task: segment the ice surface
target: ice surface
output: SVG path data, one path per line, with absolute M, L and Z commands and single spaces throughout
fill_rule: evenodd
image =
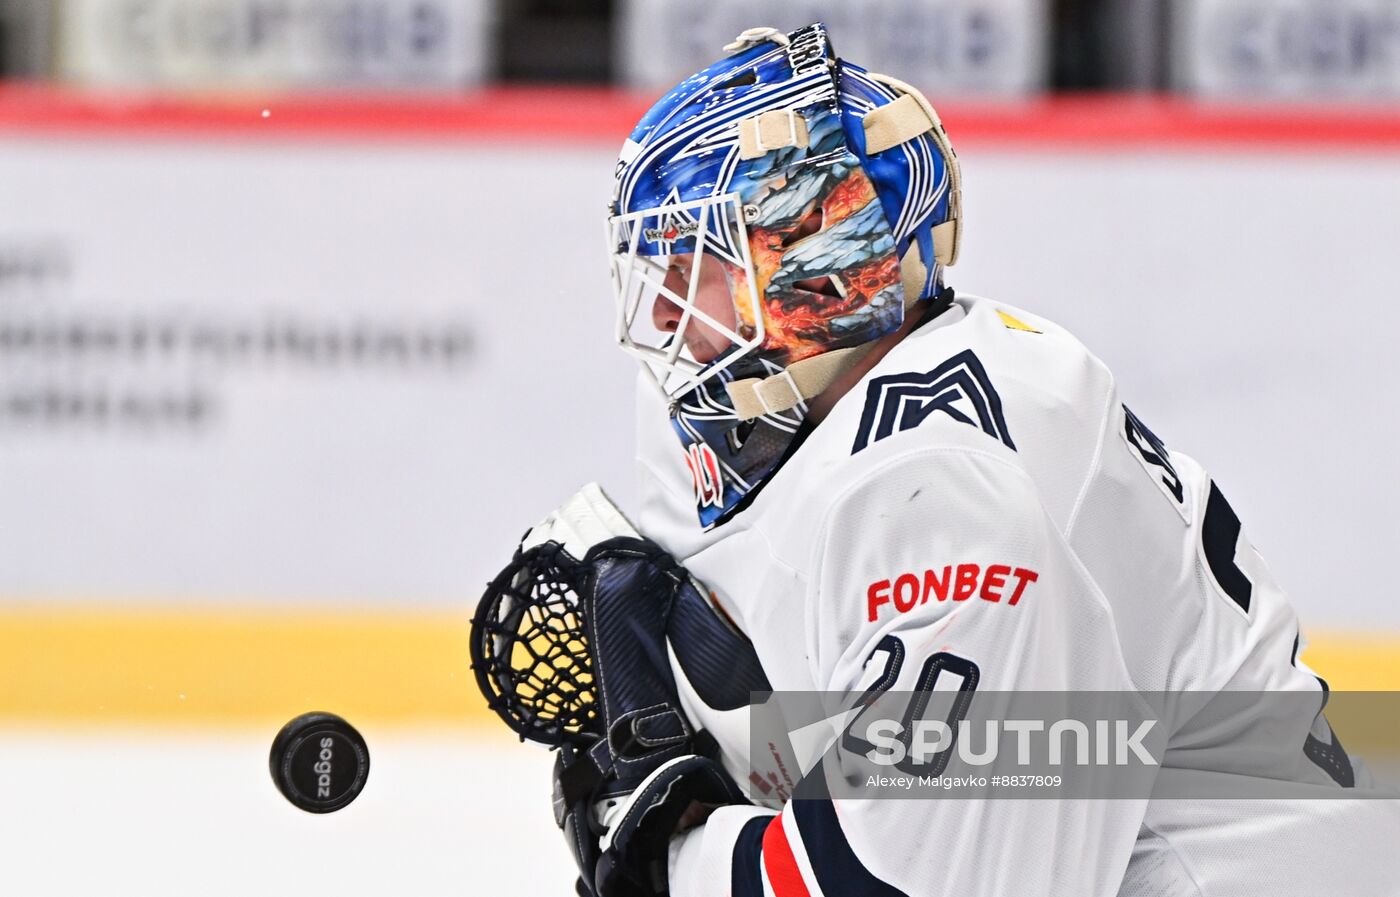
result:
M 275 790 L 267 768 L 272 732 L 201 733 L 0 731 L 0 841 L 7 859 L 0 866 L 0 893 L 12 895 L 230 895 L 331 893 L 339 895 L 572 895 L 573 868 L 550 811 L 550 753 L 543 748 L 466 731 L 376 732 L 372 726 L 359 726 L 371 749 L 371 773 L 365 790 L 352 806 L 320 817 L 294 808 Z

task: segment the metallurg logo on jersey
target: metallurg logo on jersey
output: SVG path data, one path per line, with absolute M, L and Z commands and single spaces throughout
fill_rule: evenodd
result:
M 851 454 L 859 453 L 876 442 L 919 426 L 937 413 L 959 423 L 977 427 L 1012 450 L 1016 450 L 1004 415 L 1001 397 L 981 361 L 973 351 L 967 349 L 926 373 L 901 373 L 874 378 L 868 385 L 865 405 Z

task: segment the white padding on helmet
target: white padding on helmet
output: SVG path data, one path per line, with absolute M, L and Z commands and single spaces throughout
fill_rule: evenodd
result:
M 913 97 L 906 94 L 887 104 L 870 111 L 863 118 L 867 154 L 876 154 L 914 139 L 918 136 L 933 129 L 936 123 Z
M 806 148 L 809 144 L 809 133 L 804 117 L 795 109 L 768 110 L 757 116 L 744 119 L 739 124 L 739 155 L 742 160 L 755 159 L 773 150 L 791 147 Z
M 949 177 L 948 220 L 933 229 L 936 261 L 943 266 L 953 266 L 959 257 L 962 237 L 962 182 L 959 162 L 937 112 L 921 92 L 906 83 L 892 77 L 872 72 L 868 76 L 902 95 L 895 100 L 866 114 L 863 120 L 866 133 L 867 153 L 874 154 L 928 133 L 940 150 Z
M 770 42 L 786 47 L 790 42 L 788 36 L 783 32 L 771 27 L 754 27 L 746 30 L 736 37 L 734 41 L 724 46 L 724 52 L 733 55 L 744 51 L 763 42 Z

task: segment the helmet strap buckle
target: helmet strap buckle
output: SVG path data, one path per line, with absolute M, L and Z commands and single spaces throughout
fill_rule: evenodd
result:
M 805 398 L 789 370 L 785 369 L 780 373 L 764 379 L 759 387 L 754 390 L 754 395 L 766 415 L 788 410 L 802 402 Z M 773 387 L 786 386 L 792 395 L 783 397 L 772 396 Z M 770 403 L 770 396 L 774 399 Z
M 796 109 L 789 108 L 767 111 L 740 122 L 739 156 L 743 160 L 756 159 L 771 151 L 791 147 L 804 148 L 809 145 L 809 134 L 806 121 Z

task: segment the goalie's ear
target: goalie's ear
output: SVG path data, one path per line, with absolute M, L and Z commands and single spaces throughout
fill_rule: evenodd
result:
M 617 537 L 641 538 L 636 530 L 596 482 L 586 485 L 527 533 L 520 545 L 522 551 L 552 541 L 561 545 L 574 559 L 583 559 L 592 546 Z

